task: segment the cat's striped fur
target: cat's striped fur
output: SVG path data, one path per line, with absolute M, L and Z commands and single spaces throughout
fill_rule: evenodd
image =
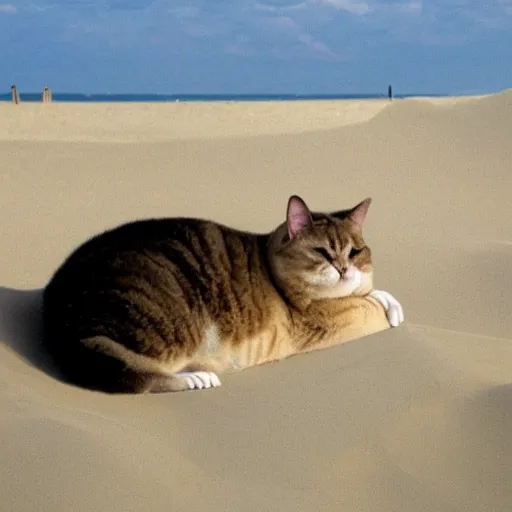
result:
M 389 327 L 385 309 L 373 296 L 371 252 L 362 238 L 362 226 L 370 201 L 366 200 L 352 209 L 330 214 L 312 213 L 298 196 L 289 199 L 286 221 L 270 234 L 255 234 L 237 231 L 210 221 L 186 218 L 151 219 L 127 224 L 94 237 L 76 250 L 58 270 L 44 290 L 44 342 L 67 378 L 77 385 L 107 392 L 164 392 L 215 386 L 219 384 L 218 373 L 240 369 L 351 340 Z

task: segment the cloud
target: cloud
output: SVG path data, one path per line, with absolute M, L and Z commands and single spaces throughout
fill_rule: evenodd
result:
M 393 10 L 397 13 L 410 14 L 420 14 L 423 10 L 423 4 L 422 0 L 413 0 L 408 2 L 403 2 L 388 4 L 382 7 L 382 9 L 386 9 Z
M 306 0 L 305 1 L 295 2 L 272 2 L 272 3 L 261 1 L 263 2 L 256 2 L 254 5 L 255 10 L 259 11 L 270 12 L 279 12 L 294 11 L 306 8 L 310 2 Z
M 311 54 L 332 60 L 339 60 L 339 56 L 326 44 L 307 31 L 298 23 L 292 18 L 288 16 L 283 15 L 272 18 L 267 22 L 286 37 L 284 43 L 300 43 L 300 45 L 308 50 Z
M 38 24 L 40 30 L 46 30 L 52 40 L 82 48 L 111 48 L 128 52 L 135 47 L 147 45 L 164 49 L 168 55 L 186 54 L 218 56 L 224 54 L 254 58 L 265 56 L 293 61 L 301 57 L 326 61 L 346 60 L 392 43 L 417 43 L 423 45 L 454 45 L 473 40 L 493 30 L 511 29 L 512 0 L 497 0 L 485 4 L 477 0 L 344 0 L 18 0 L 15 4 L 0 4 L 0 12 L 16 12 L 27 15 L 23 22 L 27 28 Z
M 353 14 L 362 15 L 367 14 L 370 10 L 370 5 L 366 2 L 362 2 L 351 0 L 313 0 L 311 3 L 323 4 L 331 6 L 339 10 L 343 10 Z
M 336 10 L 350 12 L 348 13 L 359 15 L 365 14 L 370 11 L 370 6 L 366 1 L 350 0 L 305 0 L 301 1 L 293 0 L 282 0 L 280 1 L 263 0 L 256 2 L 255 7 L 257 10 L 271 12 L 277 12 L 281 13 L 289 11 L 294 11 L 308 9 L 311 13 L 320 6 L 327 6 Z
M 153 2 L 145 0 L 112 0 L 110 3 L 110 8 L 116 10 L 120 10 L 135 11 L 147 9 Z
M 0 4 L 0 13 L 15 13 L 17 12 L 17 8 L 14 5 L 10 4 Z
M 324 43 L 316 39 L 309 34 L 303 32 L 297 35 L 297 39 L 304 44 L 304 45 L 315 53 L 329 58 L 331 59 L 338 60 L 339 56 L 334 52 Z

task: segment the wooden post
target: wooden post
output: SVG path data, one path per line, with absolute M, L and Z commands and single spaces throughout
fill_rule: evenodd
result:
M 11 87 L 12 95 L 12 102 L 16 104 L 19 104 L 20 102 L 20 98 L 16 85 L 12 85 Z
M 52 100 L 52 96 L 51 91 L 46 85 L 43 90 L 42 101 L 44 103 L 50 103 Z

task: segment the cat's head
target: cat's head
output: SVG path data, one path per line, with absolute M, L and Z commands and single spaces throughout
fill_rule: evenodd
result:
M 286 220 L 269 237 L 269 261 L 273 276 L 278 285 L 289 298 L 304 303 L 308 303 L 313 300 L 344 297 L 350 295 L 364 295 L 372 290 L 373 284 L 373 269 L 370 250 L 364 241 L 362 234 L 363 224 L 372 199 L 368 198 L 352 208 L 328 214 L 311 212 L 305 202 L 298 196 L 291 196 L 288 202 Z

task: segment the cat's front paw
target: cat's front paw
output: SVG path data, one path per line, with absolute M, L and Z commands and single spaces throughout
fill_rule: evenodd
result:
M 385 291 L 381 290 L 374 290 L 368 295 L 377 301 L 382 305 L 386 312 L 387 318 L 390 326 L 395 327 L 404 322 L 404 314 L 403 309 L 400 303 L 389 293 Z

